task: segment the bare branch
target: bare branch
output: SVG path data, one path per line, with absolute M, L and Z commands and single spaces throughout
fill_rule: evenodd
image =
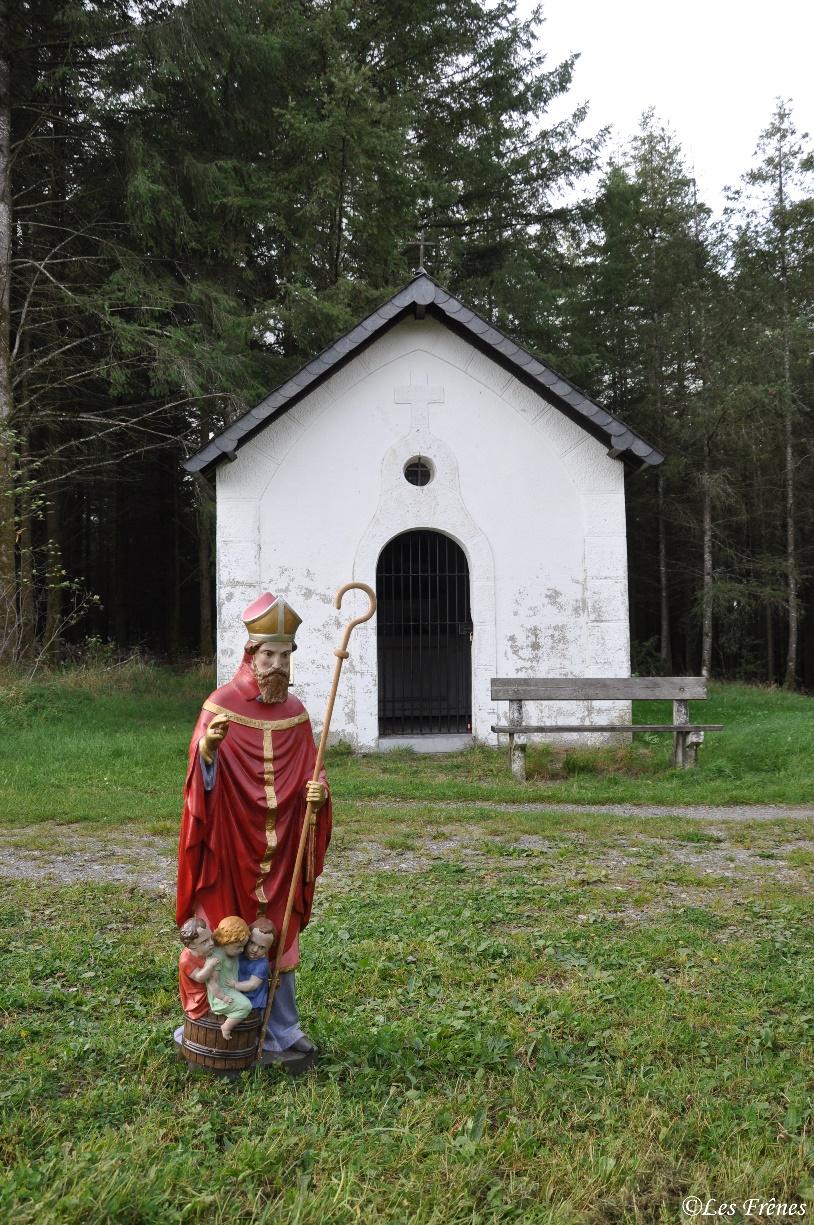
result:
M 79 338 L 48 352 L 45 356 L 25 368 L 13 381 L 13 387 L 31 375 L 32 371 L 51 361 L 60 354 L 96 338 L 106 335 L 103 331 Z M 67 383 L 71 377 L 62 380 Z
M 39 278 L 39 271 L 33 279 L 27 295 L 22 309 L 20 321 L 17 327 L 15 339 L 15 344 L 12 351 L 12 360 L 16 357 L 22 337 L 25 319 L 32 294 Z M 66 238 L 54 248 L 52 254 L 61 249 L 70 240 Z M 49 254 L 44 262 L 48 262 L 51 258 Z

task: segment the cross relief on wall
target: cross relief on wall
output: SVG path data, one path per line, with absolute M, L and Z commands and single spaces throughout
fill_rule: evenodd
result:
M 408 385 L 394 388 L 394 402 L 398 404 L 409 404 L 411 408 L 411 430 L 429 430 L 429 404 L 444 403 L 445 395 L 444 386 L 433 386 L 428 383 L 412 383 Z

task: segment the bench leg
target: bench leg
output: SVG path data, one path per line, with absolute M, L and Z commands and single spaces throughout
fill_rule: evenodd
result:
M 510 765 L 512 775 L 516 781 L 525 783 L 526 779 L 526 744 L 517 742 L 514 736 L 510 736 Z
M 673 733 L 673 768 L 686 768 L 688 764 L 687 759 L 687 732 L 680 731 Z M 689 706 L 687 700 L 674 700 L 673 705 L 673 723 L 677 725 L 689 723 Z
M 526 746 L 525 739 L 509 732 L 509 755 L 511 774 L 516 781 L 525 783 L 526 779 Z M 523 722 L 523 708 L 522 701 L 512 699 L 509 703 L 509 723 L 520 727 Z
M 698 764 L 698 750 L 704 740 L 704 731 L 696 731 L 688 734 L 686 738 L 686 763 L 688 768 L 695 768 Z

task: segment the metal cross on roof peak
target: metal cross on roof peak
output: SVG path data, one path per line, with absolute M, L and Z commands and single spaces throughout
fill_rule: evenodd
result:
M 425 248 L 436 246 L 435 242 L 428 242 L 423 227 L 418 233 L 416 239 L 406 244 L 407 247 L 414 246 L 419 246 L 419 257 L 417 273 L 427 273 L 424 266 L 425 254 Z

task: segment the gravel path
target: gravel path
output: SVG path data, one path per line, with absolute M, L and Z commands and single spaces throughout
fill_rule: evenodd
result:
M 170 840 L 128 830 L 107 831 L 90 834 L 80 825 L 42 825 L 31 831 L 0 829 L 0 879 L 53 880 L 65 885 L 89 882 L 134 885 L 154 892 L 169 894 L 175 890 L 176 862 Z M 37 846 L 31 848 L 19 845 L 29 832 L 36 836 Z M 47 850 L 41 849 L 42 841 L 52 842 Z
M 506 803 L 497 801 L 467 800 L 463 801 L 421 801 L 420 806 L 425 807 L 430 803 L 432 807 L 444 810 L 469 809 L 526 813 L 595 814 L 625 817 L 643 817 L 647 818 L 680 817 L 693 820 L 746 822 L 751 821 L 772 821 L 788 819 L 814 819 L 814 806 L 772 805 L 704 806 L 661 806 L 624 804 L 610 805 L 582 805 L 566 803 Z M 420 805 L 408 801 L 368 800 L 355 802 L 361 805 L 380 808 L 409 809 Z
M 388 845 L 388 836 L 365 837 L 345 835 L 340 825 L 323 879 L 324 887 L 342 890 L 356 875 L 372 872 L 423 873 L 440 861 L 454 862 L 472 869 L 499 871 L 512 868 L 519 858 L 532 857 L 553 879 L 578 880 L 588 867 L 608 878 L 630 883 L 630 871 L 648 859 L 683 864 L 702 874 L 729 876 L 740 874 L 755 881 L 767 877 L 809 888 L 811 873 L 799 862 L 785 860 L 790 851 L 814 855 L 814 841 L 778 830 L 752 847 L 741 847 L 726 834 L 738 823 L 812 820 L 814 808 L 786 806 L 695 807 L 516 804 L 456 801 L 433 804 L 433 808 L 453 814 L 463 809 L 525 813 L 600 814 L 623 817 L 682 817 L 698 822 L 710 837 L 698 846 L 647 837 L 640 828 L 592 841 L 587 834 L 558 829 L 573 845 L 578 860 L 562 861 L 562 843 L 537 834 L 503 832 L 500 836 L 488 835 L 477 825 L 457 822 L 422 839 L 409 833 L 404 848 Z M 29 829 L 0 829 L 0 878 L 77 884 L 86 881 L 129 885 L 169 896 L 175 889 L 175 839 L 155 837 L 133 827 L 110 830 L 89 829 L 80 825 L 43 824 Z M 404 811 L 425 806 L 395 801 L 371 801 L 369 806 Z

